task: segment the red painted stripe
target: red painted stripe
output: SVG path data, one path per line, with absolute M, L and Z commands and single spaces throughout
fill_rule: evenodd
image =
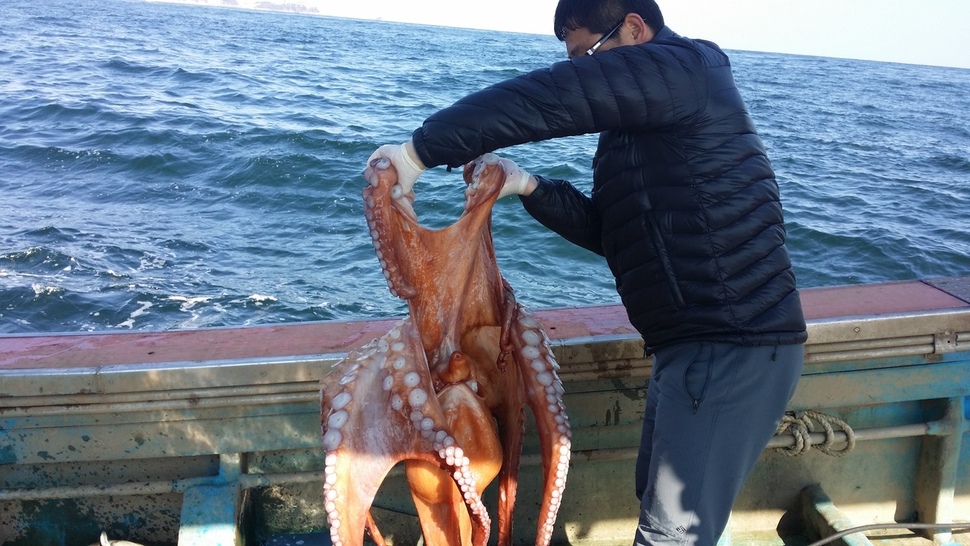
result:
M 89 367 L 121 364 L 248 359 L 346 352 L 386 333 L 397 319 L 346 322 L 323 322 L 251 327 L 158 332 L 90 333 L 51 335 L 18 335 L 0 336 L 0 369 L 29 369 Z M 876 315 L 968 307 L 967 303 L 927 284 L 917 281 L 807 289 L 801 291 L 806 318 L 811 320 L 862 315 Z M 536 313 L 551 339 L 556 340 L 609 335 L 635 335 L 622 307 L 617 304 L 574 308 L 541 310 Z

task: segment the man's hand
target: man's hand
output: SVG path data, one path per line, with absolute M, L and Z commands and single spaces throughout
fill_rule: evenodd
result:
M 399 145 L 384 145 L 378 148 L 368 159 L 368 165 L 374 159 L 380 157 L 389 159 L 397 171 L 398 179 L 398 184 L 402 187 L 403 193 L 409 192 L 418 178 L 423 172 L 426 169 L 415 151 L 411 142 L 408 141 Z
M 506 180 L 499 194 L 499 198 L 514 194 L 525 195 L 529 195 L 537 187 L 537 183 L 534 178 L 527 172 L 516 165 L 513 161 L 501 157 L 498 162 L 503 168 L 506 174 Z

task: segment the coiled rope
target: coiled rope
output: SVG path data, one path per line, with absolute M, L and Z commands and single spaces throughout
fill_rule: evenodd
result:
M 774 448 L 779 452 L 792 457 L 807 453 L 813 448 L 830 456 L 839 457 L 845 456 L 855 447 L 856 439 L 854 431 L 846 422 L 838 418 L 812 410 L 807 410 L 796 412 L 787 412 L 783 417 L 775 434 L 783 434 L 787 431 L 793 435 L 796 443 L 792 446 L 779 448 Z M 816 430 L 813 420 L 818 422 L 824 430 L 825 436 L 824 442 L 813 446 L 809 435 Z M 847 445 L 839 450 L 830 448 L 835 442 L 835 431 L 833 424 L 845 433 Z

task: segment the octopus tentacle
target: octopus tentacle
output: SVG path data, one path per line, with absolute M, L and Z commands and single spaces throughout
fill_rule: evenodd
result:
M 499 481 L 498 546 L 511 545 L 512 516 L 524 433 L 525 404 L 532 409 L 540 439 L 544 486 L 536 545 L 549 545 L 568 469 L 570 450 L 569 424 L 562 401 L 563 390 L 547 337 L 533 316 L 516 302 L 512 289 L 498 271 L 491 235 L 491 211 L 506 177 L 497 156 L 488 154 L 465 167 L 465 210 L 455 224 L 436 231 L 419 226 L 413 208 L 414 192 L 401 189 L 392 163 L 377 157 L 364 172 L 369 186 L 363 191 L 365 212 L 373 243 L 392 294 L 407 300 L 409 315 L 382 337 L 348 354 L 322 381 L 321 420 L 326 459 L 324 494 L 333 545 L 360 546 L 366 529 L 379 544 L 384 541 L 369 511 L 381 482 L 393 466 L 402 461 L 426 540 L 430 546 L 486 546 L 492 522 L 480 495 L 497 475 Z
M 559 366 L 550 348 L 550 341 L 534 316 L 522 306 L 518 306 L 518 317 L 513 342 L 515 346 L 516 363 L 521 371 L 526 388 L 526 399 L 535 416 L 539 435 L 545 485 L 538 523 L 536 546 L 546 546 L 551 541 L 554 523 L 560 506 L 568 472 L 571 449 L 571 430 L 562 397 L 565 392 L 558 374 Z
M 523 442 L 525 419 L 524 404 L 516 407 L 506 406 L 504 415 L 498 417 L 504 446 L 510 446 L 504 451 L 503 468 L 499 475 L 498 516 L 498 544 L 503 546 L 512 544 L 513 509 L 517 498 L 518 475 L 521 458 L 521 446 Z M 518 370 L 514 366 L 511 372 L 503 372 L 509 375 L 519 375 Z
M 363 191 L 365 214 L 373 244 L 392 295 L 406 299 L 413 297 L 418 292 L 405 278 L 399 270 L 399 264 L 406 262 L 406 256 L 401 256 L 399 247 L 389 236 L 397 230 L 407 231 L 409 225 L 417 226 L 417 218 L 412 205 L 414 198 L 413 189 L 405 193 L 397 182 L 397 173 L 392 163 L 387 158 L 374 158 L 365 171 L 365 177 L 369 184 Z
M 503 277 L 504 293 L 504 310 L 501 325 L 501 333 L 499 341 L 499 347 L 500 351 L 497 363 L 498 368 L 504 372 L 507 365 L 507 356 L 511 354 L 514 348 L 511 338 L 513 330 L 512 326 L 517 314 L 517 306 L 513 291 L 511 287 Z
M 385 336 L 350 354 L 324 380 L 322 395 L 323 443 L 326 450 L 324 493 L 333 544 L 360 545 L 367 520 L 367 514 L 381 482 L 395 464 L 404 460 L 420 460 L 439 466 L 455 481 L 474 521 L 477 545 L 486 543 L 490 520 L 475 483 L 474 475 L 437 400 L 427 365 L 414 367 L 413 362 L 424 362 L 423 347 L 409 320 L 405 319 Z M 374 395 L 382 396 L 389 411 L 374 411 Z M 348 431 L 376 431 L 377 434 L 344 434 Z M 353 476 L 355 480 L 337 480 L 342 476 Z M 356 400 L 359 391 L 361 400 Z
M 454 432 L 456 446 L 440 454 L 447 457 L 447 462 L 461 460 L 471 470 L 473 485 L 479 496 L 500 470 L 502 447 L 487 410 L 467 383 L 446 386 L 438 395 L 446 421 Z M 447 477 L 428 465 L 408 463 L 407 476 L 412 492 L 427 542 L 433 544 L 467 544 L 469 539 L 474 545 L 486 542 L 491 525 L 481 525 L 469 519 L 466 512 L 453 510 L 469 494 L 460 492 L 448 483 Z
M 386 546 L 386 542 L 383 536 L 380 532 L 376 523 L 371 513 L 368 511 L 366 522 L 366 530 L 369 535 L 376 546 Z

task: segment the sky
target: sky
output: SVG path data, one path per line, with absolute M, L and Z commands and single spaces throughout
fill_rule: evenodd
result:
M 970 0 L 658 0 L 668 25 L 681 35 L 712 40 L 725 49 L 761 51 L 957 67 L 970 69 Z M 473 3 L 461 0 L 303 0 L 324 15 L 552 35 L 552 17 L 558 0 L 487 0 Z

